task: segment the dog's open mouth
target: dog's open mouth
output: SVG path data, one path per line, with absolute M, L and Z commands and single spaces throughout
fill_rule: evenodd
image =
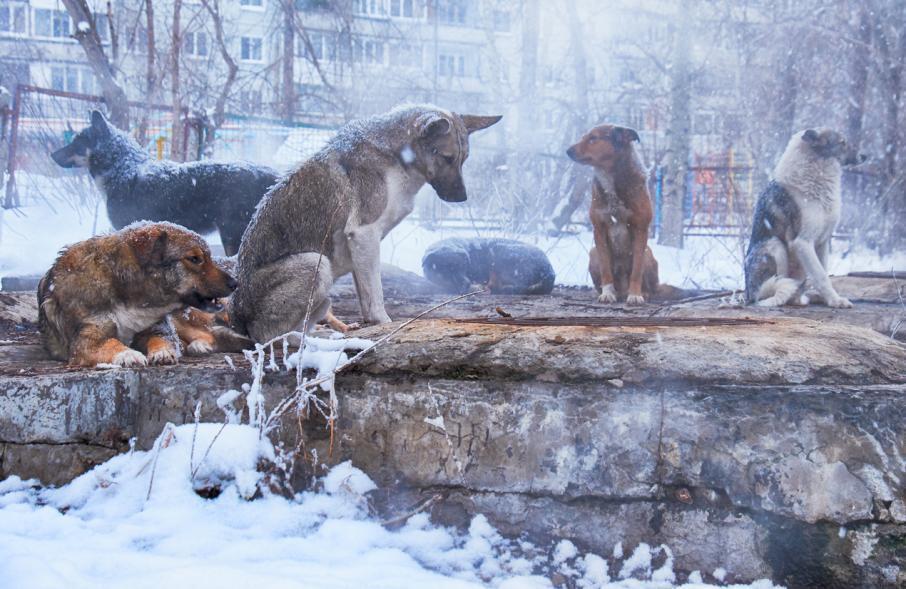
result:
M 221 299 L 213 297 L 206 297 L 197 292 L 194 292 L 186 297 L 184 297 L 182 302 L 192 307 L 194 307 L 206 312 L 216 313 L 223 310 L 224 306 Z

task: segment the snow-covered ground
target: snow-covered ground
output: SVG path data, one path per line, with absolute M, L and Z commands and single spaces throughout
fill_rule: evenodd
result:
M 79 206 L 63 203 L 51 207 L 46 204 L 36 204 L 16 210 L 0 210 L 0 276 L 9 275 L 43 274 L 63 246 L 91 236 L 93 232 L 105 232 L 111 229 L 104 206 Z M 588 231 L 554 237 L 543 235 L 516 235 L 499 231 L 478 229 L 459 223 L 456 228 L 441 227 L 429 229 L 408 218 L 391 232 L 382 243 L 382 260 L 421 275 L 421 258 L 426 248 L 435 241 L 449 237 L 496 236 L 518 239 L 538 246 L 547 253 L 557 274 L 557 283 L 567 285 L 591 285 L 587 270 L 588 251 L 593 244 L 592 234 Z M 737 237 L 695 236 L 687 238 L 683 250 L 650 243 L 658 262 L 661 281 L 679 287 L 727 289 L 740 288 L 743 283 L 742 264 L 745 242 Z M 886 271 L 906 268 L 906 251 L 884 258 L 869 250 L 845 251 L 845 244 L 835 244 L 830 263 L 831 274 L 843 274 L 852 270 Z M 418 198 L 436 198 L 430 189 L 425 189 Z M 207 236 L 211 244 L 219 244 L 219 237 L 215 234 Z
M 317 588 L 443 588 L 498 587 L 502 589 L 552 589 L 549 577 L 556 571 L 583 588 L 661 589 L 676 586 L 670 549 L 641 544 L 625 554 L 617 538 L 613 555 L 582 554 L 566 539 L 549 548 L 503 538 L 481 514 L 473 518 L 467 532 L 433 525 L 425 512 L 412 516 L 400 529 L 391 530 L 369 513 L 368 496 L 375 483 L 348 462 L 332 467 L 318 482 L 315 489 L 288 499 L 268 493 L 250 500 L 265 485 L 255 466 L 260 458 L 274 460 L 276 449 L 251 426 L 207 424 L 165 429 L 152 451 L 121 454 L 61 488 L 39 488 L 36 483 L 12 477 L 0 483 L 0 582 L 5 589 L 94 589 L 110 587 L 186 589 L 248 587 Z M 222 491 L 215 499 L 203 499 L 194 489 L 217 483 Z M 685 589 L 709 587 L 694 573 Z M 772 589 L 768 580 L 749 585 L 754 589 Z M 708 571 L 719 579 L 725 571 Z

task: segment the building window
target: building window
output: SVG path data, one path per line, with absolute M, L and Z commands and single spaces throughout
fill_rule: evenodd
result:
M 70 35 L 70 19 L 68 13 L 61 10 L 39 9 L 35 9 L 35 35 L 43 37 L 68 38 Z
M 95 93 L 96 89 L 95 79 L 93 73 L 87 68 L 68 65 L 51 66 L 51 86 L 54 90 L 92 95 Z
M 244 90 L 240 92 L 240 103 L 242 111 L 246 113 L 256 114 L 261 112 L 262 108 L 262 94 L 261 90 Z
M 322 31 L 307 31 L 310 48 L 306 46 L 304 39 L 300 36 L 296 38 L 296 57 L 306 57 L 320 61 L 332 61 L 336 59 L 336 38 L 334 34 Z
M 315 84 L 295 83 L 296 97 L 296 107 L 298 112 L 305 114 L 323 114 L 331 111 L 331 105 L 323 96 L 324 87 Z
M 206 33 L 201 31 L 197 32 L 189 32 L 184 34 L 183 41 L 183 49 L 186 54 L 196 57 L 205 57 L 209 55 L 208 42 L 208 37 Z
M 239 4 L 242 7 L 248 8 L 263 9 L 264 7 L 264 0 L 240 0 Z
M 442 76 L 455 77 L 465 77 L 465 57 L 462 55 L 446 54 L 442 53 L 438 55 L 438 74 Z
M 262 61 L 262 39 L 259 37 L 241 37 L 241 50 L 240 54 L 243 61 L 249 61 L 258 62 Z
M 511 16 L 508 10 L 495 9 L 493 12 L 493 22 L 494 30 L 500 32 L 509 32 L 511 29 Z
M 459 25 L 464 25 L 466 22 L 466 13 L 467 11 L 466 0 L 437 0 L 436 8 L 438 13 L 438 18 L 440 22 L 448 24 Z
M 392 43 L 389 47 L 389 61 L 390 65 L 395 67 L 418 68 L 422 68 L 422 45 L 400 42 L 398 43 Z
M 353 61 L 357 63 L 361 63 L 377 65 L 384 65 L 384 45 L 381 41 L 369 39 L 360 39 L 356 38 L 353 44 Z
M 353 0 L 353 13 L 359 15 L 375 17 L 386 17 L 385 0 Z
M 26 5 L 17 3 L 3 3 L 0 7 L 0 33 L 18 34 L 22 35 L 26 34 Z
M 417 13 L 416 0 L 390 0 L 390 15 L 394 17 L 409 18 L 416 18 L 420 15 Z
M 108 15 L 104 14 L 95 14 L 94 16 L 96 29 L 99 39 L 104 43 L 109 42 L 109 34 L 110 32 Z

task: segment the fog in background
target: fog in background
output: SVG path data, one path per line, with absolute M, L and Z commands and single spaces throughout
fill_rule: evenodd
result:
M 652 235 L 658 244 L 680 248 L 691 239 L 713 239 L 712 255 L 742 256 L 754 201 L 792 132 L 820 125 L 840 129 L 870 160 L 845 175 L 844 211 L 836 247 L 841 252 L 867 247 L 882 255 L 903 251 L 904 175 L 904 65 L 906 61 L 906 3 L 897 0 L 837 1 L 740 0 L 736 1 L 390 0 L 4 0 L 0 2 L 0 84 L 6 88 L 0 159 L 5 174 L 2 194 L 7 222 L 39 207 L 75 217 L 93 217 L 92 232 L 105 225 L 97 191 L 82 172 L 57 169 L 46 155 L 86 124 L 88 109 L 98 106 L 156 156 L 174 159 L 250 159 L 286 170 L 318 148 L 343 122 L 387 110 L 402 102 L 432 102 L 460 113 L 505 115 L 502 123 L 474 137 L 472 155 L 465 169 L 471 199 L 464 205 L 446 205 L 425 188 L 413 221 L 423 230 L 463 227 L 518 236 L 568 236 L 586 233 L 590 173 L 566 158 L 563 151 L 591 126 L 606 122 L 637 128 L 657 213 Z M 11 123 L 17 95 L 17 130 Z M 53 90 L 46 95 L 29 87 Z

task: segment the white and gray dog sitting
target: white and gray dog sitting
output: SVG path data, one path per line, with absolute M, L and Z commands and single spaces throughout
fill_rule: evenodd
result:
M 469 154 L 469 134 L 494 124 L 502 117 L 461 115 L 432 106 L 409 106 L 346 125 L 324 148 L 275 185 L 263 198 L 242 240 L 238 255 L 239 286 L 233 295 L 231 317 L 234 328 L 261 342 L 293 330 L 300 331 L 308 313 L 310 327 L 330 310 L 328 293 L 335 279 L 352 271 L 364 320 L 368 323 L 390 322 L 384 306 L 380 269 L 380 242 L 385 235 L 413 210 L 415 194 L 428 182 L 443 201 L 462 202 L 467 198 L 461 167 Z
M 827 264 L 831 238 L 840 217 L 842 166 L 860 163 L 866 159 L 849 148 L 841 133 L 828 129 L 810 129 L 793 134 L 774 171 L 773 179 L 758 198 L 745 263 L 746 297 L 748 302 L 763 306 L 804 305 L 817 299 L 831 307 L 848 308 L 853 304 L 837 293 L 828 277 Z

